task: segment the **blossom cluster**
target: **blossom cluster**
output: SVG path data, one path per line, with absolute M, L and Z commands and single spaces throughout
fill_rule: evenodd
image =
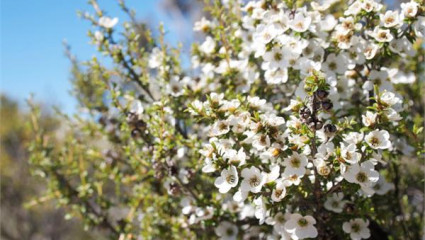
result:
M 404 138 L 391 135 L 402 119 L 401 114 L 409 108 L 395 89 L 395 85 L 415 82 L 415 76 L 390 63 L 380 61 L 386 56 L 399 56 L 401 62 L 405 56 L 414 56 L 413 39 L 423 37 L 424 17 L 418 15 L 419 4 L 413 1 L 401 4 L 401 11 L 384 11 L 381 3 L 370 0 L 352 2 L 340 18 L 324 13 L 337 1 L 327 1 L 321 5 L 314 3 L 309 7 L 291 9 L 284 3 L 276 3 L 272 1 L 251 1 L 241 8 L 244 13 L 239 25 L 232 25 L 233 38 L 240 40 L 239 49 L 230 49 L 223 40 L 217 42 L 210 36 L 200 45 L 193 59 L 194 63 L 202 69 L 201 79 L 210 86 L 224 75 L 231 74 L 239 97 L 226 99 L 224 94 L 212 92 L 204 103 L 196 100 L 190 106 L 190 112 L 204 120 L 209 120 L 208 131 L 209 141 L 201 152 L 205 160 L 203 172 L 219 174 L 214 183 L 220 193 L 230 194 L 241 210 L 246 212 L 246 205 L 251 205 L 252 213 L 261 223 L 273 225 L 274 233 L 284 238 L 300 239 L 317 237 L 316 219 L 308 215 L 303 217 L 299 212 L 319 217 L 320 205 L 312 211 L 305 211 L 298 201 L 297 192 L 325 199 L 324 209 L 336 213 L 341 213 L 348 202 L 354 202 L 353 198 L 371 197 L 375 194 L 383 195 L 394 188 L 378 170 L 386 168 L 388 160 L 382 156 L 406 149 L 405 141 L 397 146 L 394 142 Z M 351 220 L 339 226 L 354 239 L 370 238 L 368 222 L 353 215 Z M 255 96 L 242 97 L 256 85 L 263 81 L 273 89 L 272 95 L 262 92 L 268 100 Z M 203 31 L 208 35 L 217 23 L 203 19 L 195 25 L 195 30 Z M 292 96 L 290 103 L 285 106 L 276 96 Z M 209 59 L 217 55 L 225 55 L 219 63 L 214 63 Z M 217 234 L 223 238 L 223 226 L 220 224 Z M 354 109 L 358 111 L 360 118 L 350 115 Z M 232 229 L 230 236 L 235 236 L 239 232 Z M 235 228 L 228 221 L 221 224 Z M 370 107 L 358 107 L 363 103 Z

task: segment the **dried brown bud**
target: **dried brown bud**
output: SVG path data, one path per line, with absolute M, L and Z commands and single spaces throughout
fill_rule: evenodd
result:
M 329 92 L 325 90 L 318 90 L 315 92 L 315 96 L 320 100 L 324 100 L 329 94 Z
M 140 129 L 136 128 L 132 130 L 131 133 L 132 138 L 140 138 L 142 135 L 142 133 Z
M 311 128 L 309 129 L 316 130 L 320 130 L 323 126 L 323 122 L 315 118 L 311 118 L 307 120 L 308 126 Z
M 178 168 L 176 166 L 172 165 L 173 166 L 170 166 L 169 170 L 169 174 L 173 176 L 177 175 L 178 173 Z
M 127 114 L 127 118 L 126 119 L 128 123 L 128 124 L 133 125 L 138 121 L 138 117 L 137 114 L 136 114 L 132 112 L 128 112 Z
M 180 189 L 179 185 L 175 183 L 171 183 L 170 186 L 170 191 L 173 196 L 176 196 L 180 191 Z
M 336 126 L 332 124 L 326 124 L 324 127 L 325 134 L 326 133 L 335 133 L 337 130 Z
M 327 100 L 322 101 L 321 106 L 322 104 L 322 108 L 326 111 L 328 111 L 332 109 L 333 108 L 333 104 L 329 99 L 325 99 Z

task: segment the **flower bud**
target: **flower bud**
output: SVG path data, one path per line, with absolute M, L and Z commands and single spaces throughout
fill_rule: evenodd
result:
M 320 174 L 322 176 L 327 176 L 329 175 L 331 170 L 330 169 L 327 165 L 323 165 L 319 166 L 317 170 L 318 170 L 318 174 Z
M 146 128 L 146 123 L 142 120 L 138 120 L 135 125 L 135 127 L 141 129 L 141 130 Z
M 170 193 L 174 196 L 176 196 L 180 191 L 180 186 L 179 188 L 178 184 L 174 183 L 171 183 L 170 186 Z
M 169 174 L 173 176 L 177 175 L 178 171 L 177 167 L 173 165 L 171 166 L 170 166 L 169 170 Z
M 324 127 L 325 134 L 326 133 L 335 133 L 337 130 L 336 126 L 332 124 L 326 124 Z
M 310 121 L 309 126 L 312 130 L 320 130 L 323 126 L 323 122 L 319 120 L 315 119 L 312 120 L 314 121 Z
M 333 104 L 329 99 L 325 99 L 327 100 L 322 101 L 321 105 L 324 110 L 327 111 L 331 110 L 333 108 Z
M 318 90 L 315 92 L 315 96 L 320 100 L 324 100 L 329 94 L 329 92 L 325 90 Z
M 127 115 L 126 119 L 128 123 L 128 124 L 133 125 L 136 123 L 137 123 L 138 119 L 137 113 L 136 115 L 134 112 L 128 112 Z
M 136 128 L 132 130 L 131 133 L 131 137 L 134 138 L 140 138 L 142 135 L 142 133 L 140 129 Z

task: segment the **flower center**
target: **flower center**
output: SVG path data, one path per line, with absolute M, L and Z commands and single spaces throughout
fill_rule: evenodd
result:
M 282 195 L 283 191 L 282 189 L 278 189 L 276 190 L 275 191 L 275 196 L 278 198 Z
M 252 176 L 254 177 L 250 178 L 249 183 L 251 187 L 255 187 L 259 186 L 260 182 L 260 179 L 256 176 Z
M 233 184 L 234 183 L 236 179 L 234 175 L 229 175 L 226 177 L 226 181 L 230 184 Z
M 302 22 L 298 22 L 295 26 L 300 29 L 303 29 L 304 26 Z
M 396 20 L 392 17 L 388 17 L 386 20 L 387 25 L 388 23 L 392 23 Z
M 357 233 L 360 232 L 360 225 L 356 223 L 354 223 L 351 227 L 353 232 Z
M 285 222 L 285 218 L 284 215 L 279 215 L 277 219 L 275 220 L 280 223 L 284 223 Z
M 304 218 L 300 218 L 297 223 L 298 223 L 299 226 L 304 227 L 308 225 L 308 221 Z
M 375 184 L 373 187 L 374 190 L 380 190 L 381 189 L 381 185 L 379 184 Z
M 334 62 L 330 62 L 332 63 L 329 63 L 329 69 L 334 70 L 336 70 L 337 66 L 338 65 Z
M 339 202 L 337 201 L 333 201 L 331 204 L 331 206 L 335 208 L 339 207 Z
M 292 181 L 296 181 L 298 178 L 298 177 L 295 173 L 294 175 L 292 175 L 288 178 Z
M 266 145 L 267 144 L 266 137 L 267 136 L 262 135 L 264 136 L 261 136 L 259 140 L 261 141 L 259 141 L 262 145 Z
M 291 162 L 291 166 L 294 168 L 299 168 L 301 164 L 301 161 L 297 158 L 292 158 L 290 164 Z
M 350 160 L 352 158 L 352 154 L 349 152 L 347 152 L 346 155 L 346 159 Z
M 386 32 L 380 32 L 378 36 L 382 39 L 386 39 L 387 37 L 387 36 Z
M 377 137 L 373 137 L 370 139 L 370 143 L 374 146 L 378 146 L 380 142 L 378 138 Z
M 271 35 L 270 34 L 266 32 L 266 34 L 265 32 L 263 36 L 264 40 L 268 41 L 271 37 Z
M 275 61 L 280 61 L 282 58 L 282 54 L 278 52 L 274 54 L 274 57 Z
M 307 55 L 308 55 L 312 53 L 312 49 L 309 47 L 308 47 L 304 49 L 304 54 Z
M 222 123 L 219 124 L 219 129 L 222 130 L 226 130 L 227 129 L 227 125 L 226 124 L 222 122 Z
M 356 179 L 361 183 L 362 183 L 366 181 L 368 177 L 367 176 L 364 172 L 360 172 L 356 175 Z
M 176 93 L 180 91 L 178 90 L 180 90 L 178 86 L 173 86 L 172 89 L 173 92 Z
M 278 154 L 279 156 L 280 150 L 276 148 L 272 150 L 272 156 L 276 157 Z
M 234 233 L 233 229 L 231 228 L 227 228 L 226 232 L 227 236 L 232 236 Z

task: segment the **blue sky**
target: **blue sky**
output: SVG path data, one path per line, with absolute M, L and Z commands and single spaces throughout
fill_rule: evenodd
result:
M 1 65 L 0 86 L 1 92 L 17 100 L 24 106 L 24 100 L 32 93 L 36 94 L 34 98 L 38 101 L 59 106 L 64 112 L 71 113 L 75 112 L 76 103 L 74 99 L 69 93 L 71 86 L 69 79 L 70 64 L 64 55 L 62 41 L 65 39 L 71 45 L 73 53 L 81 60 L 86 60 L 96 54 L 95 48 L 88 43 L 87 30 L 91 27 L 89 23 L 77 17 L 77 10 L 93 12 L 92 8 L 87 4 L 87 0 L 39 0 L 35 1 L 21 0 L 1 0 L 1 31 L 0 36 L 1 54 L 0 67 Z M 159 9 L 160 0 L 127 0 L 127 5 L 136 10 L 138 19 L 143 20 L 148 19 L 155 27 L 161 20 L 166 26 L 174 23 L 168 12 Z M 120 10 L 116 0 L 99 0 L 100 6 L 111 16 L 118 16 L 121 24 L 126 18 Z M 167 37 L 174 46 L 180 37 L 171 30 Z M 168 27 L 169 31 L 174 27 Z

